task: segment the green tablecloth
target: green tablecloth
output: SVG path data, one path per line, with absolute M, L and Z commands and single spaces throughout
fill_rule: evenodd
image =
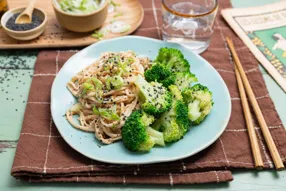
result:
M 286 171 L 279 172 L 273 171 L 264 171 L 260 172 L 252 171 L 234 171 L 234 181 L 229 183 L 219 184 L 176 186 L 172 188 L 169 186 L 155 186 L 129 185 L 125 186 L 113 185 L 76 183 L 48 184 L 32 184 L 25 182 L 16 181 L 13 177 L 10 176 L 10 171 L 13 160 L 15 149 L 21 128 L 21 125 L 33 72 L 33 67 L 36 59 L 37 51 L 0 51 L 0 126 L 0 191 L 25 190 L 30 191 L 37 190 L 43 190 L 47 191 L 54 190 L 64 190 L 62 191 L 77 190 L 85 191 L 90 190 L 104 190 L 108 191 L 123 190 L 184 190 L 268 190 L 286 190 Z M 277 110 L 283 122 L 286 127 L 286 95 L 283 91 L 267 73 L 261 68 L 269 93 L 275 104 Z M 245 0 L 232 0 L 234 7 L 244 7 L 260 5 L 277 1 L 278 0 L 257 0 L 253 1 Z M 3 78 L 10 79 L 3 82 Z M 12 69 L 17 66 L 16 70 Z M 6 147 L 2 150 L 1 147 Z

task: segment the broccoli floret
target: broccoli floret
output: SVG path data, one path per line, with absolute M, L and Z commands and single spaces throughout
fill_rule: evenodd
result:
M 149 83 L 140 75 L 139 75 L 136 80 L 135 85 L 139 88 L 140 92 L 139 96 L 141 103 L 142 108 L 145 112 L 149 114 L 156 115 L 163 113 L 167 111 L 171 108 L 172 100 L 172 98 L 170 92 L 161 84 L 157 82 L 153 82 Z
M 162 133 L 153 129 L 149 126 L 154 122 L 154 117 L 145 113 L 141 110 L 137 110 L 132 113 L 128 118 L 122 128 L 122 139 L 125 146 L 127 148 L 132 151 L 150 151 L 154 145 L 159 145 L 163 146 L 165 145 Z
M 162 114 L 160 118 L 156 121 L 152 127 L 157 130 L 159 130 L 163 132 L 165 142 L 172 142 L 177 141 L 183 137 L 186 133 L 188 130 L 190 123 L 189 125 L 188 114 L 188 110 L 182 99 L 182 96 L 177 86 L 173 85 L 172 84 L 169 88 L 171 92 L 173 97 L 173 101 L 171 110 Z
M 179 86 L 174 85 L 171 85 L 170 87 L 169 85 L 169 89 L 173 98 L 173 99 L 178 100 L 183 100 L 183 98 L 181 92 L 178 87 Z
M 212 93 L 207 87 L 200 84 L 197 84 L 190 88 L 187 88 L 182 92 L 184 101 L 188 106 L 188 117 L 191 122 L 196 125 L 200 124 L 206 117 L 211 111 L 213 105 L 212 94 Z
M 195 75 L 196 74 L 192 74 L 189 70 L 188 72 L 181 73 L 177 73 L 176 76 L 175 85 L 177 85 L 180 91 L 182 91 L 186 88 L 191 87 L 192 83 L 197 82 L 198 80 Z
M 147 70 L 144 74 L 145 78 L 148 82 L 155 81 L 156 81 L 163 84 L 166 88 L 167 87 L 175 83 L 175 79 L 176 79 L 175 75 L 168 69 L 163 65 L 157 62 L 157 63 L 155 62 L 152 66 L 152 67 Z
M 168 88 L 169 86 L 174 84 L 176 77 L 175 75 L 170 75 L 169 77 L 161 81 L 160 83 L 162 83 L 164 87 Z
M 166 66 L 167 68 L 173 72 L 186 72 L 190 71 L 190 66 L 188 62 L 184 57 L 180 50 L 172 48 L 168 48 L 166 47 L 160 49 L 157 57 L 156 60 L 157 61 L 162 64 Z

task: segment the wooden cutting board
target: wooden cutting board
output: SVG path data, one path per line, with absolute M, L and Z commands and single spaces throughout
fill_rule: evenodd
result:
M 44 48 L 67 47 L 73 47 L 86 46 L 98 41 L 96 38 L 91 37 L 92 32 L 88 33 L 77 33 L 69 31 L 60 26 L 56 19 L 52 5 L 52 0 L 38 0 L 36 6 L 46 11 L 48 15 L 48 23 L 44 33 L 36 39 L 29 41 L 19 41 L 12 38 L 7 35 L 1 27 L 0 30 L 0 49 L 15 49 L 38 48 Z M 110 34 L 104 38 L 104 39 L 127 35 L 133 32 L 139 27 L 143 20 L 144 15 L 144 11 L 142 6 L 138 0 L 113 0 L 121 6 L 116 6 L 116 11 L 109 13 L 103 27 L 108 24 L 113 20 L 118 20 L 123 21 L 127 23 L 131 26 L 130 30 L 125 33 L 119 34 Z M 8 3 L 10 9 L 13 8 L 26 6 L 28 4 L 28 0 L 9 0 Z M 116 17 L 113 16 L 119 13 L 123 15 Z

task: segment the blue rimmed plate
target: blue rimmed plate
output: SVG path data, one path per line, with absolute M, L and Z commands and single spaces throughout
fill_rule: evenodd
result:
M 51 109 L 53 120 L 61 135 L 68 144 L 77 151 L 90 158 L 99 161 L 117 164 L 142 164 L 164 162 L 178 160 L 193 155 L 206 148 L 219 138 L 225 129 L 229 120 L 231 111 L 231 102 L 229 92 L 223 80 L 216 70 L 205 60 L 200 56 L 194 53 L 181 45 L 143 37 L 131 36 L 127 36 L 109 40 L 105 40 L 92 45 L 77 53 L 68 60 L 55 78 L 52 88 L 51 95 Z M 110 145 L 103 145 L 95 138 L 94 134 L 81 131 L 72 127 L 63 115 L 69 107 L 77 101 L 66 87 L 67 82 L 82 69 L 91 64 L 100 57 L 103 52 L 112 51 L 123 51 L 132 50 L 141 56 L 147 56 L 153 60 L 156 56 L 160 47 L 170 47 L 180 49 L 191 64 L 191 69 L 196 75 L 201 83 L 207 86 L 213 92 L 214 106 L 211 113 L 202 124 L 191 128 L 182 140 L 164 147 L 154 147 L 150 153 L 134 153 L 127 150 L 121 141 L 115 143 Z

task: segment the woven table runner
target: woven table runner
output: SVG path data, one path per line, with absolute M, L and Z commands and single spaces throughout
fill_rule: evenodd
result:
M 52 120 L 50 112 L 50 94 L 51 86 L 56 75 L 63 65 L 76 51 L 52 50 L 40 52 L 37 59 L 23 124 L 12 169 L 12 175 L 19 179 L 23 179 L 33 182 L 84 182 L 117 183 L 127 184 L 134 183 L 157 184 L 182 184 L 224 182 L 233 180 L 230 169 L 253 169 L 254 165 L 248 136 L 230 52 L 226 45 L 225 36 L 230 36 L 234 41 L 237 51 L 263 113 L 279 152 L 285 163 L 286 151 L 286 133 L 270 98 L 256 60 L 239 38 L 233 33 L 220 14 L 220 10 L 231 6 L 229 0 L 220 0 L 220 8 L 215 22 L 213 38 L 209 49 L 201 55 L 213 65 L 223 78 L 227 85 L 230 92 L 232 103 L 232 114 L 227 128 L 220 138 L 208 148 L 192 157 L 172 162 L 146 165 L 113 165 L 91 160 L 80 154 L 67 145 L 58 132 Z M 161 0 L 141 0 L 145 13 L 145 17 L 141 27 L 133 34 L 161 39 Z M 253 119 L 260 144 L 265 168 L 273 168 L 273 162 L 267 148 L 257 121 Z

